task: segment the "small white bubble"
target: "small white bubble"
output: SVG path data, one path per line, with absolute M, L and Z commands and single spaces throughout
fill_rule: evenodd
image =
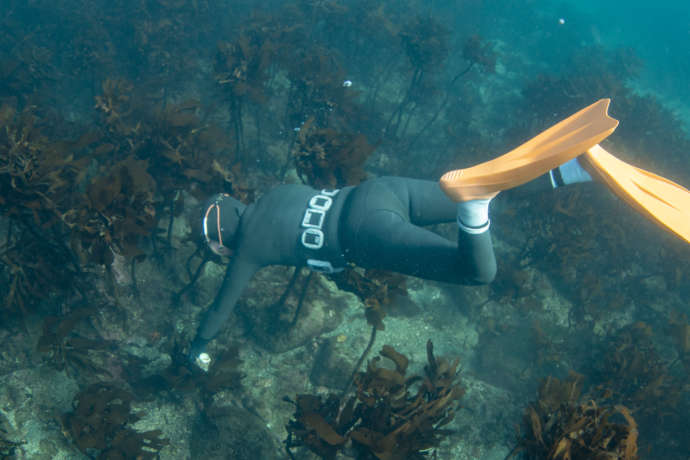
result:
M 559 18 L 558 23 L 561 25 L 565 24 L 565 19 L 563 18 Z
M 342 85 L 344 86 L 342 87 L 351 87 L 353 83 L 349 80 L 345 80 Z

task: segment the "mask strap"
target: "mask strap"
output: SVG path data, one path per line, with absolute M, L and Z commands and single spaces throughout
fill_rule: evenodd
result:
M 205 213 L 203 221 L 203 230 L 207 243 L 211 243 L 211 239 L 208 234 L 208 218 L 212 210 L 215 209 L 217 216 L 216 222 L 218 235 L 218 242 L 220 247 L 224 247 L 222 240 L 221 226 L 220 219 L 220 208 L 217 201 L 208 207 Z
M 215 204 L 217 216 L 217 225 L 218 239 L 220 247 L 224 247 L 222 239 L 221 227 L 220 218 L 220 208 L 219 206 L 216 202 Z

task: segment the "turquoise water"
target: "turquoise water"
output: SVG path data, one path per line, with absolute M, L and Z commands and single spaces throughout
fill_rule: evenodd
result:
M 507 29 L 512 29 L 517 35 L 508 35 L 513 43 L 520 47 L 520 35 L 547 34 L 525 48 L 526 55 L 539 56 L 544 53 L 558 53 L 554 56 L 547 54 L 545 59 L 554 63 L 567 56 L 570 51 L 586 44 L 598 44 L 610 49 L 621 48 L 631 49 L 643 62 L 639 76 L 633 84 L 641 91 L 658 95 L 685 120 L 687 125 L 690 102 L 690 87 L 687 83 L 690 67 L 690 10 L 684 1 L 670 1 L 659 3 L 641 0 L 604 2 L 564 0 L 557 2 L 507 2 L 508 10 L 498 7 L 492 2 L 482 2 L 483 25 L 480 29 L 491 35 L 504 36 L 506 29 L 494 26 L 499 17 L 508 24 Z M 506 10 L 516 13 L 506 15 Z
M 690 11 L 684 2 L 665 2 L 659 6 L 651 2 L 635 1 L 633 2 L 609 2 L 604 5 L 598 3 L 576 2 L 574 6 L 591 16 L 597 31 L 604 43 L 620 46 L 632 47 L 645 63 L 640 78 L 645 90 L 662 95 L 665 101 L 680 110 L 684 119 L 688 120 L 687 112 L 690 105 L 690 91 L 687 79 L 690 72 Z

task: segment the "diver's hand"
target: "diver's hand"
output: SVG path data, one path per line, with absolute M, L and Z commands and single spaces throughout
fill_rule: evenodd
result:
M 197 336 L 192 343 L 190 347 L 189 355 L 188 355 L 190 363 L 191 363 L 199 367 L 204 371 L 208 371 L 209 366 L 211 361 L 210 356 L 206 352 L 206 347 L 210 340 L 205 339 L 199 336 Z

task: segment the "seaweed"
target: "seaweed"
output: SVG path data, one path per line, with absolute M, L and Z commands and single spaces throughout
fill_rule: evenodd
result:
M 14 224 L 11 220 L 9 225 L 15 229 L 7 244 L 0 246 L 0 278 L 7 289 L 3 291 L 2 297 L 4 308 L 3 313 L 20 313 L 25 316 L 51 294 L 58 292 L 65 294 L 77 288 L 78 284 L 76 280 L 79 274 L 79 268 L 70 262 L 70 256 L 65 248 L 61 246 L 57 246 L 46 239 L 42 239 L 20 224 Z
M 634 414 L 641 434 L 639 440 L 641 451 L 653 451 L 665 456 L 685 437 L 681 434 L 687 411 L 687 397 L 689 388 L 686 377 L 685 329 L 687 324 L 682 315 L 672 314 L 668 325 L 665 329 L 666 337 L 662 338 L 652 325 L 641 322 L 630 324 L 608 335 L 592 351 L 586 370 L 591 387 L 589 397 L 597 402 L 606 401 L 625 406 Z
M 152 176 L 147 172 L 148 162 L 131 156 L 111 166 L 109 174 L 94 178 L 88 187 L 87 194 L 90 213 L 81 215 L 89 221 L 76 223 L 78 231 L 83 234 L 83 239 L 88 236 L 92 245 L 104 245 L 97 254 L 101 254 L 109 248 L 126 257 L 131 258 L 144 254 L 137 244 L 139 238 L 150 234 L 156 223 L 155 201 L 154 203 L 155 182 Z M 95 250 L 91 247 L 90 254 L 96 254 Z
M 282 122 L 293 132 L 301 132 L 301 125 L 313 118 L 315 126 L 321 128 L 341 129 L 351 131 L 351 126 L 363 117 L 362 110 L 356 100 L 356 92 L 343 85 L 346 75 L 343 65 L 337 54 L 330 51 L 318 45 L 312 44 L 306 49 L 296 48 L 292 50 L 294 54 L 289 54 L 292 59 L 283 63 L 290 81 L 290 87 L 287 94 L 285 118 Z
M 483 41 L 479 35 L 475 34 L 465 40 L 462 50 L 463 57 L 469 64 L 468 68 L 475 65 L 479 65 L 485 72 L 492 73 L 495 71 L 496 61 L 496 56 L 489 43 Z M 467 72 L 467 70 L 463 70 L 459 75 L 460 76 Z M 458 75 L 454 78 L 457 79 Z
M 85 164 L 83 160 L 75 161 L 73 152 L 80 149 L 81 145 L 54 142 L 43 134 L 42 127 L 44 121 L 35 108 L 29 107 L 18 111 L 15 104 L 5 103 L 0 106 L 0 121 L 4 128 L 0 133 L 0 210 L 3 214 L 16 219 L 31 218 L 37 227 L 50 228 L 60 222 L 60 206 L 64 204 L 62 198 L 67 194 L 79 171 Z
M 349 444 L 353 446 L 359 459 L 421 459 L 429 449 L 435 448 L 450 431 L 443 427 L 452 421 L 464 391 L 460 386 L 457 373 L 458 360 L 451 361 L 434 356 L 432 341 L 427 341 L 427 364 L 424 368 L 424 375 L 406 376 L 408 359 L 390 346 L 384 346 L 379 356 L 369 361 L 366 371 L 356 373 L 354 382 L 356 387 L 354 396 L 328 394 L 326 398 L 310 395 L 298 395 L 296 401 L 286 400 L 294 404 L 296 409 L 295 414 L 286 427 L 288 434 L 285 443 L 288 453 L 293 447 L 304 446 L 324 459 L 333 459 L 339 451 Z M 384 357 L 394 363 L 395 370 L 379 365 Z
M 615 400 L 620 401 L 636 413 L 641 425 L 651 428 L 659 426 L 659 422 L 667 418 L 675 418 L 679 415 L 678 410 L 688 390 L 682 374 L 672 372 L 671 363 L 662 359 L 653 340 L 653 328 L 644 322 L 638 322 L 622 328 L 613 335 L 606 344 L 595 367 L 593 376 L 611 395 Z M 676 340 L 682 337 L 682 329 L 676 329 Z M 683 346 L 682 342 L 677 344 Z
M 63 224 L 63 211 L 72 204 L 73 183 L 78 182 L 86 164 L 84 159 L 77 156 L 93 142 L 92 133 L 85 133 L 76 141 L 55 141 L 47 137 L 43 131 L 50 121 L 42 117 L 36 108 L 30 107 L 18 111 L 15 102 L 0 105 L 0 122 L 5 126 L 0 135 L 0 213 L 9 218 L 7 222 L 7 233 L 0 249 L 1 275 L 9 287 L 4 298 L 6 310 L 25 313 L 48 295 L 55 292 L 67 293 L 79 287 L 78 279 L 81 274 L 81 269 L 75 256 L 65 243 L 67 233 Z
M 131 404 L 135 398 L 133 394 L 110 383 L 97 383 L 86 388 L 74 397 L 74 411 L 61 415 L 60 420 L 64 435 L 69 439 L 86 455 L 92 454 L 94 450 L 98 452 L 97 459 L 121 459 L 125 458 L 148 459 L 157 458 L 160 450 L 168 444 L 167 440 L 161 438 L 161 430 L 139 432 L 128 426 L 141 419 L 141 414 L 131 412 Z
M 4 414 L 0 414 L 0 460 L 13 460 L 17 458 L 17 449 L 26 444 L 26 440 L 22 439 L 18 440 L 13 440 L 9 438 L 17 437 L 8 435 L 8 427 L 11 432 L 15 431 L 10 427 L 12 425 Z
M 538 400 L 528 406 L 525 412 L 523 425 L 524 430 L 508 459 L 519 453 L 524 460 L 551 459 L 610 459 L 633 460 L 638 458 L 637 449 L 638 427 L 629 409 L 622 405 L 610 405 L 589 396 L 581 396 L 582 384 L 582 376 L 574 372 L 564 381 L 549 376 L 540 383 Z M 612 420 L 617 418 L 623 419 L 619 422 Z
M 298 174 L 304 182 L 316 188 L 339 188 L 349 185 L 355 185 L 366 179 L 366 174 L 363 168 L 365 161 L 375 149 L 362 133 L 351 133 L 341 132 L 328 128 L 318 128 L 314 125 L 315 119 L 311 118 L 301 127 L 293 153 Z
M 6 431 L 0 428 L 0 460 L 11 460 L 16 458 L 16 449 L 22 445 L 26 443 L 26 441 L 22 441 L 16 442 L 5 438 Z
M 398 295 L 407 295 L 406 277 L 396 273 L 373 269 L 362 270 L 351 267 L 347 267 L 342 273 L 331 276 L 339 288 L 357 295 L 364 304 L 365 308 L 365 314 L 368 323 L 380 330 L 384 329 L 383 319 L 386 315 L 385 307 Z
M 465 40 L 462 53 L 463 59 L 468 62 L 467 66 L 454 76 L 447 86 L 443 100 L 432 116 L 423 126 L 406 146 L 408 152 L 416 143 L 431 127 L 439 116 L 446 108 L 451 99 L 456 93 L 454 90 L 454 86 L 459 79 L 464 76 L 477 65 L 483 72 L 492 73 L 495 71 L 496 56 L 491 48 L 490 44 L 481 41 L 479 35 L 473 35 Z
M 198 198 L 208 195 L 219 190 L 224 190 L 246 201 L 249 192 L 244 184 L 243 175 L 243 164 L 239 159 L 239 150 L 232 148 L 232 137 L 215 124 L 202 121 L 203 113 L 197 100 L 188 100 L 178 104 L 169 103 L 155 109 L 149 129 L 147 147 L 152 157 L 151 171 L 155 172 L 157 184 L 164 200 L 168 202 L 181 190 L 188 190 Z
M 243 191 L 240 171 L 242 166 L 231 146 L 231 139 L 215 124 L 202 121 L 205 116 L 198 100 L 170 101 L 148 92 L 145 87 L 136 87 L 129 81 L 122 79 L 108 79 L 103 82 L 103 93 L 97 97 L 97 108 L 102 115 L 104 125 L 108 133 L 105 141 L 112 146 L 118 158 L 123 159 L 134 155 L 148 161 L 147 170 L 153 175 L 158 192 L 165 203 L 170 202 L 178 191 L 185 189 L 200 199 L 221 189 L 237 195 Z
M 438 70 L 443 64 L 448 54 L 448 29 L 434 18 L 418 16 L 409 22 L 405 26 L 399 33 L 401 43 L 412 69 L 412 73 L 408 87 L 402 99 L 396 108 L 391 114 L 384 130 L 387 136 L 398 137 L 404 136 L 415 111 L 418 106 L 423 104 L 426 97 L 435 90 L 427 75 Z M 407 113 L 407 118 L 403 125 L 403 115 Z
M 233 98 L 240 99 L 246 96 L 256 103 L 266 103 L 265 87 L 268 77 L 267 71 L 271 62 L 279 50 L 279 45 L 273 41 L 274 31 L 263 31 L 258 27 L 248 27 L 241 31 L 238 38 L 233 43 L 223 42 L 219 43 L 216 55 L 215 70 L 215 77 L 218 84 L 226 88 L 231 93 Z
M 64 370 L 69 375 L 77 377 L 95 376 L 97 378 L 111 378 L 115 377 L 106 365 L 106 361 L 114 351 L 114 344 L 100 337 L 96 338 L 87 337 L 76 331 L 76 326 L 82 321 L 95 313 L 95 308 L 80 308 L 60 317 L 56 316 L 48 316 L 44 319 L 42 335 L 39 339 L 37 346 L 38 351 L 49 355 L 53 365 L 59 370 Z
M 44 134 L 46 126 L 57 133 L 64 123 L 50 118 L 33 106 L 18 110 L 16 100 L 3 101 L 0 107 L 0 120 L 5 128 L 0 135 L 0 213 L 10 218 L 7 237 L 0 251 L 0 276 L 10 287 L 4 296 L 5 310 L 23 312 L 37 304 L 47 294 L 79 288 L 83 267 L 89 264 L 104 264 L 111 268 L 116 255 L 133 262 L 146 256 L 141 240 L 149 238 L 156 254 L 159 221 L 165 204 L 169 205 L 168 236 L 164 243 L 170 248 L 173 219 L 182 209 L 179 191 L 186 188 L 198 198 L 219 190 L 228 190 L 246 198 L 251 192 L 241 185 L 239 163 L 229 166 L 216 155 L 227 150 L 228 140 L 215 125 L 201 122 L 199 104 L 192 100 L 177 104 L 158 103 L 153 95 L 123 79 L 107 79 L 103 82 L 102 93 L 96 97 L 96 108 L 102 116 L 103 129 L 83 131 L 75 140 L 56 140 Z
M 232 42 L 220 42 L 217 47 L 214 66 L 215 80 L 224 91 L 229 108 L 235 140 L 235 149 L 239 157 L 247 161 L 250 157 L 245 144 L 244 127 L 244 118 L 249 102 L 259 107 L 268 103 L 270 70 L 280 59 L 281 52 L 295 36 L 291 28 L 271 18 L 264 18 L 258 15 L 245 24 L 240 31 L 238 37 Z M 257 147 L 261 148 L 261 132 L 260 128 L 261 116 L 256 115 L 257 133 Z
M 673 310 L 670 315 L 668 325 L 668 329 L 671 336 L 673 338 L 677 353 L 677 359 L 667 367 L 671 368 L 676 362 L 680 362 L 684 365 L 686 372 L 690 371 L 690 323 L 686 314 L 682 314 Z
M 169 101 L 123 79 L 106 79 L 103 83 L 102 94 L 96 97 L 96 107 L 101 115 L 106 134 L 101 143 L 99 174 L 91 179 L 87 201 L 89 209 L 76 210 L 68 214 L 71 228 L 86 230 L 80 236 L 93 246 L 101 242 L 100 247 L 90 248 L 86 252 L 108 255 L 104 248 L 109 247 L 130 259 L 145 255 L 138 244 L 142 237 L 150 238 L 155 252 L 159 241 L 157 228 L 166 205 L 168 209 L 168 237 L 161 242 L 169 248 L 172 243 L 171 231 L 174 217 L 182 212 L 181 190 L 186 190 L 199 200 L 219 190 L 230 192 L 246 200 L 251 197 L 251 191 L 244 184 L 241 163 L 237 160 L 229 137 L 215 124 L 202 121 L 205 116 L 197 100 L 190 99 L 179 102 Z

